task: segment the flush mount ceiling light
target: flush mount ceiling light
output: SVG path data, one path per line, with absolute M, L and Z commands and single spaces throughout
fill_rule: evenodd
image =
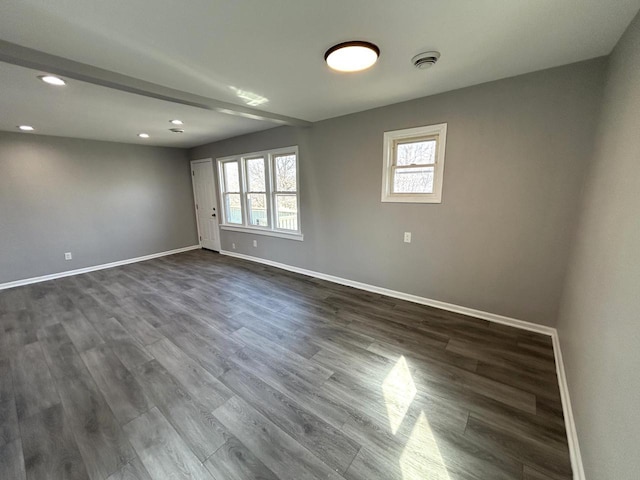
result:
M 364 70 L 375 64 L 380 54 L 380 49 L 375 45 L 369 42 L 361 41 L 349 41 L 334 46 L 327 50 L 324 57 L 328 66 L 334 70 L 345 72 L 355 72 Z
M 170 123 L 174 125 L 183 125 L 183 121 L 182 121 L 178 119 L 172 119 L 174 120 L 170 120 Z
M 33 131 L 35 130 L 34 127 L 33 127 L 29 125 L 19 125 L 17 128 L 22 131 Z
M 150 135 L 146 133 L 140 133 L 139 132 L 138 137 L 146 139 L 150 137 Z
M 51 85 L 58 86 L 62 86 L 66 85 L 66 82 L 62 79 L 56 76 L 50 75 L 42 75 L 37 78 L 41 79 L 44 82 Z

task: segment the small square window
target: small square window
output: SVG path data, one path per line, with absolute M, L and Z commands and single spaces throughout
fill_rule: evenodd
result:
M 437 125 L 385 132 L 384 136 L 384 155 L 382 197 L 382 202 L 428 203 L 441 203 L 444 166 L 444 156 L 446 137 L 446 124 Z

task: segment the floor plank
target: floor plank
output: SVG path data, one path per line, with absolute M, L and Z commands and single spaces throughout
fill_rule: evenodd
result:
M 554 480 L 558 478 L 555 475 L 551 474 L 548 475 L 538 470 L 532 468 L 525 464 L 523 472 L 523 480 Z
M 500 426 L 492 425 L 477 418 L 471 413 L 465 435 L 477 443 L 481 442 L 488 446 L 501 449 L 517 460 L 531 464 L 538 464 L 543 465 L 545 469 L 551 471 L 557 478 L 568 479 L 572 478 L 570 462 L 568 458 L 568 451 L 564 452 L 556 449 L 552 445 L 541 443 L 509 430 Z
M 66 315 L 60 320 L 69 336 L 79 352 L 92 348 L 103 343 L 102 338 L 82 312 L 78 310 L 75 310 Z
M 26 480 L 26 474 L 21 441 L 18 439 L 7 443 L 4 445 L 0 446 L 0 478 L 10 480 Z
M 19 418 L 25 418 L 60 402 L 57 391 L 45 359 L 39 342 L 35 342 L 18 349 L 12 363 L 13 381 L 17 414 Z
M 57 324 L 43 328 L 38 331 L 38 338 L 48 365 L 53 376 L 56 379 L 71 375 L 87 375 L 88 371 L 75 346 L 72 342 L 65 329 L 61 324 Z
M 225 404 L 214 411 L 214 415 L 229 429 L 231 433 L 254 452 L 258 459 L 283 480 L 318 480 L 322 479 L 337 480 L 343 478 L 335 472 L 306 449 L 243 400 L 237 397 L 232 397 Z
M 131 448 L 126 441 L 110 409 L 62 325 L 58 324 L 42 329 L 39 333 L 45 356 L 54 373 L 58 390 L 70 420 L 70 427 L 80 442 L 79 447 L 86 460 L 89 473 L 94 478 L 104 478 L 132 457 Z
M 270 365 L 253 352 L 246 350 L 234 355 L 232 359 L 234 364 L 238 365 L 260 377 L 260 379 L 274 388 L 284 393 L 295 401 L 313 411 L 330 424 L 336 428 L 340 428 L 351 416 L 357 414 L 341 399 L 332 398 L 325 389 L 316 387 L 298 376 L 283 369 L 276 365 Z
M 152 356 L 142 344 L 135 340 L 115 317 L 111 317 L 98 320 L 94 325 L 104 340 L 127 368 L 132 370 L 152 359 Z
M 322 385 L 334 372 L 313 359 L 307 359 L 272 342 L 244 327 L 233 333 L 233 338 L 247 345 L 248 348 L 261 355 L 263 358 L 270 359 L 304 380 L 315 385 Z
M 248 403 L 301 444 L 313 452 L 328 465 L 338 472 L 344 472 L 350 464 L 360 448 L 359 444 L 349 438 L 340 431 L 332 427 L 310 410 L 308 404 L 306 409 L 277 390 L 271 387 L 252 374 L 239 368 L 227 371 L 221 380 L 226 384 Z
M 147 347 L 162 366 L 185 387 L 188 393 L 194 397 L 201 404 L 212 410 L 223 404 L 228 399 L 232 397 L 233 393 L 229 388 L 219 381 L 196 361 L 190 357 L 174 344 L 167 339 L 163 339 Z
M 13 441 L 20 437 L 16 407 L 13 398 L 0 403 L 0 447 Z
M 0 331 L 2 334 L 2 341 L 0 344 L 2 347 L 2 351 L 1 355 L 5 358 L 9 358 L 17 352 L 22 347 L 36 341 L 36 333 L 38 325 L 34 322 L 33 317 L 27 309 L 21 309 L 23 310 L 0 312 Z
M 138 457 L 137 457 L 131 461 L 116 472 L 110 476 L 109 476 L 107 480 L 151 480 L 151 478 L 142 464 Z
M 174 323 L 170 323 L 162 327 L 162 332 L 183 351 L 189 356 L 197 361 L 208 371 L 216 378 L 225 372 L 227 357 L 220 352 L 206 340 L 183 327 Z
M 0 360 L 0 447 L 12 442 L 20 437 L 17 413 L 13 388 L 13 381 L 11 372 L 11 368 L 9 360 Z
M 216 480 L 278 480 L 278 477 L 261 462 L 253 453 L 234 437 L 230 437 L 214 454 L 209 457 L 205 463 L 206 468 L 210 471 Z
M 234 318 L 241 320 L 245 327 L 257 334 L 307 359 L 318 353 L 320 347 L 313 343 L 313 337 L 298 332 L 289 330 L 277 322 L 273 322 L 273 315 L 257 317 L 250 313 L 235 316 Z
M 111 409 L 120 423 L 124 424 L 148 410 L 150 405 L 142 389 L 133 375 L 122 363 L 109 346 L 103 345 L 83 352 L 81 356 Z
M 157 408 L 154 408 L 123 426 L 142 463 L 153 480 L 162 480 L 169 478 L 176 480 L 214 480 L 211 475 L 187 446 L 182 439 Z
M 207 405 L 203 405 L 189 395 L 181 384 L 155 359 L 138 368 L 137 377 L 151 400 L 178 432 L 185 442 L 193 451 L 199 460 L 203 461 L 226 441 L 225 431 L 211 413 L 214 409 Z
M 14 393 L 13 382 L 10 359 L 0 359 L 0 404 L 8 401 L 14 401 Z
M 74 436 L 69 426 L 61 405 L 56 405 L 21 421 L 22 439 L 27 476 L 30 480 L 53 479 L 84 480 L 90 478 L 86 469 Z

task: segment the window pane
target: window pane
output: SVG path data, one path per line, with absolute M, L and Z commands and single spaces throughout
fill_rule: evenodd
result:
M 224 165 L 225 186 L 226 192 L 240 192 L 239 176 L 238 167 L 238 162 L 225 162 Z
M 225 207 L 226 219 L 227 223 L 242 224 L 242 218 L 241 207 L 240 194 L 236 193 L 232 193 L 228 194 L 225 194 Z
M 290 155 L 286 155 L 276 156 L 274 161 L 275 165 L 276 191 L 297 191 L 296 172 L 296 155 L 292 154 Z
M 266 205 L 267 198 L 266 194 L 247 194 L 247 200 L 249 211 L 249 221 L 251 225 L 267 227 L 269 224 Z
M 246 164 L 247 184 L 249 192 L 266 192 L 266 186 L 265 165 L 264 158 L 246 159 Z
M 436 140 L 426 140 L 424 141 L 420 141 L 405 143 L 398 143 L 396 146 L 396 165 L 401 166 L 429 164 L 435 164 Z
M 393 193 L 419 193 L 423 194 L 428 193 L 433 193 L 434 167 L 418 167 L 416 168 L 411 168 L 397 169 L 394 171 L 393 186 Z
M 276 206 L 277 228 L 298 231 L 297 214 L 298 209 L 297 204 L 297 195 L 276 195 Z

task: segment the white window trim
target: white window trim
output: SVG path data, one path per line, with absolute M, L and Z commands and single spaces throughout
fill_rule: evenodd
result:
M 222 221 L 220 225 L 221 230 L 249 233 L 295 240 L 303 241 L 301 222 L 300 191 L 299 173 L 300 169 L 299 152 L 297 146 L 286 147 L 218 158 L 216 160 L 218 168 L 218 181 L 222 197 Z M 275 157 L 284 154 L 296 154 L 296 192 L 289 192 L 296 195 L 298 204 L 297 215 L 297 231 L 282 229 L 277 229 L 275 206 Z M 247 181 L 245 173 L 246 161 L 262 156 L 265 160 L 266 193 L 267 199 L 267 214 L 270 226 L 264 227 L 248 224 Z M 242 224 L 228 223 L 227 218 L 226 205 L 224 201 L 225 188 L 224 184 L 225 180 L 223 169 L 224 163 L 237 161 L 239 166 Z
M 272 223 L 274 232 L 301 234 L 300 213 L 299 177 L 299 165 L 298 148 L 294 146 L 295 150 L 287 149 L 280 149 L 271 151 L 269 154 L 271 185 L 269 190 L 271 194 L 272 216 Z M 294 232 L 290 230 L 279 229 L 275 226 L 277 225 L 276 198 L 277 194 L 281 194 L 290 195 L 295 194 L 298 203 L 297 214 L 297 219 L 298 231 Z M 294 153 L 296 156 L 296 192 L 277 191 L 275 161 L 275 157 L 284 155 Z
M 220 225 L 221 230 L 238 232 L 255 234 L 274 237 L 282 238 L 299 241 L 303 241 L 305 236 L 301 233 L 286 233 L 286 231 L 280 230 L 268 230 L 263 228 L 257 227 L 241 226 L 234 224 L 227 225 Z
M 442 190 L 444 170 L 447 124 L 443 123 L 434 125 L 384 132 L 384 141 L 383 146 L 384 150 L 383 159 L 382 189 L 381 202 L 411 203 L 441 203 L 442 199 Z M 434 173 L 434 189 L 433 193 L 427 194 L 417 194 L 393 193 L 392 188 L 394 164 L 394 144 L 399 140 L 420 137 L 427 137 L 430 136 L 438 136 Z
M 271 182 L 269 178 L 270 169 L 269 164 L 270 161 L 268 155 L 259 155 L 255 156 L 247 155 L 243 155 L 240 160 L 242 177 L 241 184 L 243 179 L 246 182 L 244 194 L 241 199 L 241 201 L 243 208 L 243 225 L 249 228 L 254 228 L 271 230 L 274 225 L 272 221 L 272 206 L 269 200 L 271 189 Z M 265 177 L 265 192 L 256 192 L 249 190 L 246 174 L 246 162 L 252 160 L 256 160 L 261 158 L 263 161 Z M 264 194 L 266 202 L 266 212 L 268 223 L 268 225 L 263 227 L 254 225 L 249 223 L 251 217 L 250 212 L 248 196 L 253 193 Z M 234 226 L 238 224 L 230 224 Z
M 221 197 L 221 203 L 222 207 L 221 212 L 222 213 L 221 218 L 223 218 L 223 222 L 226 223 L 226 195 L 231 194 L 239 194 L 241 203 L 242 203 L 244 197 L 241 162 L 239 158 L 228 158 L 223 162 L 218 162 L 219 189 Z M 226 189 L 226 178 L 224 174 L 224 163 L 228 163 L 231 162 L 237 162 L 237 166 L 239 182 L 239 192 L 232 192 L 228 193 Z M 232 223 L 228 225 L 235 225 L 237 226 L 245 224 L 245 210 L 241 208 L 241 224 Z

